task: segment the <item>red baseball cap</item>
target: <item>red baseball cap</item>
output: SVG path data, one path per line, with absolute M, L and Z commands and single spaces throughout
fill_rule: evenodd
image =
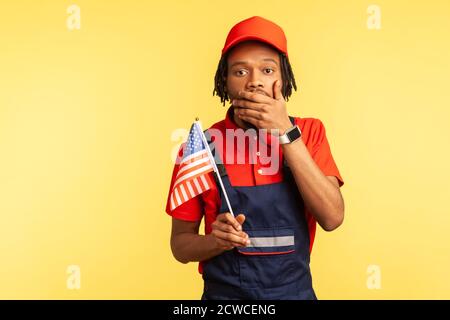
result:
M 243 41 L 252 40 L 262 41 L 274 47 L 278 50 L 287 55 L 287 39 L 281 27 L 274 23 L 268 20 L 258 16 L 254 16 L 240 22 L 233 26 L 228 35 L 224 46 L 222 50 L 222 56 L 230 49 Z

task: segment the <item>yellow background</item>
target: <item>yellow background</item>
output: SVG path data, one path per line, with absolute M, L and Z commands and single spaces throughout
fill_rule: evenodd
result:
M 346 183 L 342 190 L 346 205 L 346 217 L 343 226 L 332 233 L 318 232 L 311 262 L 315 289 L 319 298 L 389 299 L 450 298 L 450 192 L 449 153 L 450 127 L 450 3 L 446 1 L 201 1 L 2 1 L 0 15 L 0 298 L 117 299 L 199 299 L 203 284 L 195 262 L 184 266 L 172 257 L 169 244 L 170 218 L 164 211 L 172 168 L 171 151 L 180 141 L 171 141 L 171 134 L 178 128 L 188 128 L 198 115 L 206 128 L 223 118 L 226 110 L 212 94 L 214 73 L 227 32 L 237 21 L 259 14 L 278 23 L 287 34 L 290 58 L 300 89 L 287 104 L 291 115 L 320 118 L 325 125 L 334 157 Z M 67 9 L 73 3 L 81 8 L 81 30 L 69 30 L 66 25 Z M 69 290 L 66 285 L 68 265 L 78 265 L 81 270 L 81 289 Z M 369 30 L 367 7 L 372 4 L 380 5 L 382 30 Z M 368 265 L 378 265 L 381 271 L 381 289 L 367 288 Z

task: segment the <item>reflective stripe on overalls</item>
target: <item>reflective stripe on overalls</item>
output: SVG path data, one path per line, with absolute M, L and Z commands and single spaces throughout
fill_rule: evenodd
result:
M 283 166 L 284 180 L 278 183 L 247 187 L 243 186 L 235 187 L 230 184 L 230 180 L 223 166 L 221 172 L 222 180 L 234 212 L 245 214 L 246 218 L 242 228 L 249 236 L 251 242 L 249 246 L 227 251 L 205 262 L 203 269 L 204 289 L 202 299 L 317 299 L 313 290 L 309 264 L 310 260 L 309 246 L 310 242 L 307 224 L 304 214 L 304 205 L 291 172 L 287 166 Z M 220 189 L 221 203 L 220 213 L 229 212 L 221 190 Z

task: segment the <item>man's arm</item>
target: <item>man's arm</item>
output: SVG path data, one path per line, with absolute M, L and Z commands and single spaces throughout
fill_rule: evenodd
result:
M 327 231 L 332 231 L 342 224 L 344 216 L 344 202 L 336 178 L 331 177 L 327 177 L 323 174 L 310 155 L 301 138 L 290 144 L 282 145 L 283 154 L 292 172 L 299 190 L 302 196 L 306 206 L 310 209 L 313 216 L 323 229 Z M 273 85 L 273 98 L 260 94 L 241 91 L 239 94 L 243 99 L 237 99 L 233 100 L 233 105 L 241 108 L 235 109 L 235 115 L 242 119 L 251 123 L 261 129 L 277 129 L 282 134 L 292 126 L 287 113 L 286 102 L 283 98 L 281 91 L 281 80 L 276 80 Z
M 186 263 L 193 261 L 201 261 L 209 259 L 221 253 L 223 250 L 216 247 L 214 241 L 208 240 L 209 235 L 199 235 L 198 232 L 201 221 L 195 222 L 184 221 L 172 217 L 171 249 L 174 256 L 179 262 Z
M 248 243 L 248 235 L 242 231 L 242 225 L 245 219 L 243 215 L 239 215 L 235 218 L 229 213 L 224 213 L 218 215 L 212 226 L 212 232 L 207 235 L 198 235 L 200 221 L 193 222 L 172 218 L 171 248 L 174 256 L 179 262 L 186 263 L 193 261 L 203 261 L 209 259 L 235 247 L 244 246 Z
M 310 155 L 303 141 L 299 139 L 291 143 L 282 145 L 283 154 L 295 179 L 297 186 L 306 206 L 310 209 L 312 214 L 321 227 L 327 231 L 332 231 L 342 224 L 344 217 L 344 203 L 337 178 L 332 176 L 325 176 Z

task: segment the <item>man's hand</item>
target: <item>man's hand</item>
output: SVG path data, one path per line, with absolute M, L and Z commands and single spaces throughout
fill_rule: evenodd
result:
M 248 236 L 245 232 L 242 231 L 242 224 L 244 223 L 245 217 L 243 214 L 239 214 L 235 219 L 230 213 L 224 213 L 217 215 L 216 220 L 212 224 L 212 229 L 211 236 L 216 241 L 217 247 L 226 250 L 230 250 L 236 247 L 241 247 L 245 246 L 250 243 Z
M 289 119 L 286 106 L 286 102 L 283 97 L 281 91 L 281 84 L 280 80 L 274 81 L 273 90 L 273 98 L 267 96 L 256 92 L 250 92 L 240 91 L 239 95 L 242 99 L 235 99 L 231 102 L 235 107 L 235 114 L 241 119 L 254 125 L 259 129 L 268 129 L 266 130 L 278 129 L 280 135 L 284 134 L 292 125 Z

